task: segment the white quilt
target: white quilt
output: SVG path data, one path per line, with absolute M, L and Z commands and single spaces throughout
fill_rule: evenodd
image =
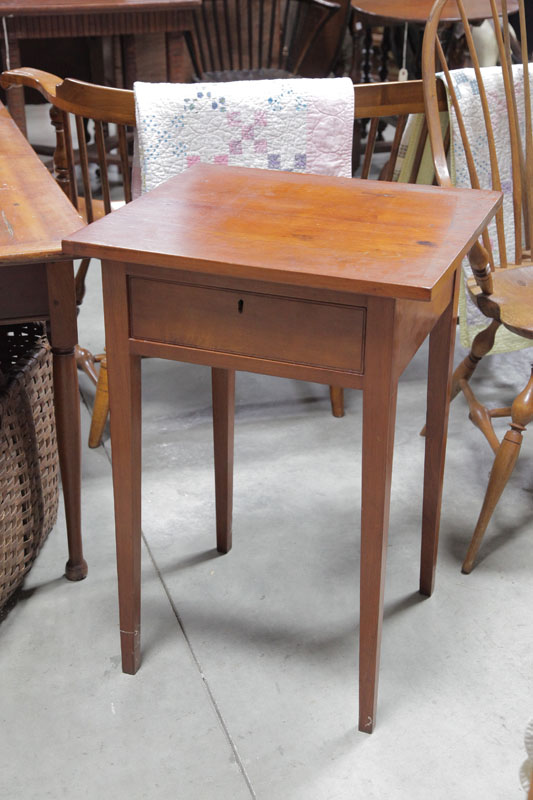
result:
M 149 191 L 172 176 L 199 162 L 351 177 L 351 164 L 354 106 L 353 84 L 349 78 L 329 79 L 284 79 L 202 84 L 159 84 L 138 82 L 134 84 L 141 190 Z

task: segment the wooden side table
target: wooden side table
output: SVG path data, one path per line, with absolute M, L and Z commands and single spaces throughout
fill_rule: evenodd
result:
M 75 257 L 97 257 L 103 260 L 104 300 L 109 371 L 122 660 L 124 672 L 135 673 L 140 663 L 141 443 L 140 430 L 141 356 L 158 357 L 212 366 L 217 520 L 217 548 L 226 553 L 231 546 L 234 385 L 234 369 L 350 387 L 363 390 L 363 447 L 361 536 L 359 730 L 371 732 L 375 721 L 397 386 L 401 373 L 428 334 L 430 338 L 428 402 L 432 410 L 427 422 L 420 591 L 430 596 L 434 584 L 448 410 L 448 391 L 455 333 L 456 273 L 462 258 L 501 203 L 498 193 L 469 191 L 203 165 L 195 167 L 64 241 L 64 252 Z
M 55 410 L 59 459 L 65 506 L 69 555 L 65 576 L 71 580 L 80 580 L 87 575 L 87 566 L 83 557 L 81 531 L 81 472 L 80 405 L 74 348 L 77 343 L 76 308 L 73 263 L 62 255 L 60 239 L 85 225 L 71 203 L 36 155 L 4 107 L 0 103 L 0 175 L 1 191 L 0 222 L 0 324 L 49 319 L 53 361 Z

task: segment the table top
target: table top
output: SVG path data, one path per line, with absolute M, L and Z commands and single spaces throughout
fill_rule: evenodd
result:
M 0 0 L 0 16 L 40 16 L 58 14 L 82 14 L 141 12 L 151 12 L 180 10 L 201 5 L 201 0 Z
M 435 0 L 351 0 L 352 8 L 365 16 L 393 23 L 404 22 L 411 22 L 426 23 Z M 470 20 L 476 21 L 492 17 L 490 0 L 464 0 L 465 9 Z M 461 18 L 455 0 L 449 0 L 442 14 L 442 21 L 456 21 Z M 507 5 L 509 14 L 516 12 L 518 8 L 518 0 L 508 0 Z M 501 12 L 501 0 L 496 0 L 497 9 Z
M 327 177 L 213 165 L 196 165 L 124 207 L 64 240 L 64 252 L 74 256 L 93 256 L 118 261 L 296 285 L 392 297 L 430 300 L 436 287 L 471 246 L 501 202 L 500 193 Z
M 62 255 L 61 242 L 62 238 L 83 226 L 83 221 L 61 189 L 37 156 L 4 107 L 0 104 L 0 266 L 22 262 L 54 260 Z

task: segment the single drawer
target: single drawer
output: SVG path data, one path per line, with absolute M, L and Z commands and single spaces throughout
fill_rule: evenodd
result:
M 129 281 L 131 337 L 206 350 L 359 373 L 363 372 L 365 308 L 251 292 L 130 277 Z

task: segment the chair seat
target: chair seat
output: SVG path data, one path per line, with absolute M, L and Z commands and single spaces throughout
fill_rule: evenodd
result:
M 204 72 L 201 77 L 197 82 L 224 82 L 250 80 L 265 80 L 295 78 L 302 77 L 295 75 L 288 71 L 282 69 L 266 68 L 259 68 L 261 69 L 231 70 Z
M 497 269 L 492 273 L 493 283 L 493 294 L 485 296 L 475 282 L 475 278 L 468 279 L 468 288 L 470 295 L 481 311 L 488 317 L 500 321 L 506 328 L 523 337 L 533 339 L 533 309 L 531 305 L 531 293 L 533 289 L 533 262 L 519 265 L 510 265 L 504 269 Z

